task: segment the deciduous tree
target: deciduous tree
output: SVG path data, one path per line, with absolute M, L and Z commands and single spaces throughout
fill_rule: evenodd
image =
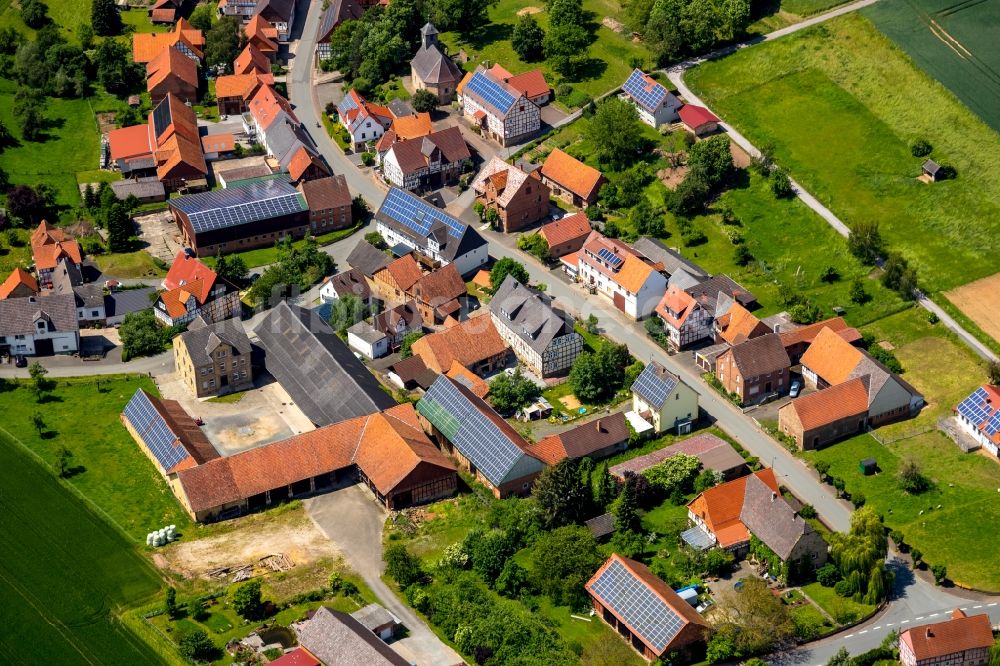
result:
M 848 250 L 856 257 L 864 263 L 874 265 L 885 249 L 885 244 L 881 235 L 878 222 L 874 221 L 861 221 L 852 225 L 848 239 Z
M 205 49 L 205 57 L 206 65 L 225 71 L 231 71 L 233 62 L 245 45 L 246 38 L 241 25 L 240 19 L 234 16 L 227 16 L 219 20 L 205 35 L 206 44 Z
M 541 511 L 544 524 L 549 529 L 578 522 L 588 513 L 590 501 L 590 490 L 582 481 L 577 462 L 572 459 L 565 459 L 543 471 L 535 481 L 532 494 Z
M 91 25 L 95 33 L 100 36 L 112 36 L 120 34 L 122 29 L 122 22 L 118 7 L 115 0 L 92 0 L 91 13 Z
M 495 408 L 502 413 L 511 412 L 527 405 L 541 394 L 541 389 L 536 383 L 521 373 L 519 366 L 513 374 L 499 373 L 490 383 L 490 401 Z
M 232 594 L 231 599 L 233 609 L 244 619 L 255 619 L 259 617 L 262 606 L 261 583 L 260 579 L 254 579 L 240 584 Z
M 491 269 L 490 276 L 491 284 L 494 291 L 500 287 L 508 275 L 512 276 L 523 285 L 527 285 L 530 279 L 529 275 L 523 264 L 510 257 L 505 257 L 498 260 Z
M 386 573 L 396 581 L 402 589 L 421 579 L 423 574 L 419 560 L 409 552 L 403 544 L 395 543 L 386 548 L 384 556 L 386 564 Z
M 601 564 L 603 558 L 598 549 L 596 541 L 589 529 L 579 526 L 564 526 L 556 529 L 542 536 L 538 541 L 532 551 L 532 567 L 536 577 L 536 587 L 543 593 L 548 595 L 556 605 L 568 605 L 577 609 L 584 608 L 587 598 L 583 586 Z
M 638 113 L 632 104 L 613 96 L 600 103 L 587 128 L 587 133 L 599 161 L 614 167 L 621 167 L 632 164 L 636 159 L 645 141 L 639 125 Z
M 512 48 L 519 57 L 526 62 L 534 62 L 542 59 L 544 51 L 545 32 L 530 14 L 525 14 L 519 18 L 513 32 L 511 40 Z
M 413 108 L 418 112 L 430 112 L 436 109 L 440 103 L 438 97 L 433 93 L 425 89 L 421 89 L 416 91 L 411 100 Z
M 790 641 L 794 634 L 794 625 L 787 609 L 780 599 L 774 596 L 768 586 L 762 579 L 754 578 L 743 579 L 743 584 L 740 590 L 728 590 L 719 595 L 716 627 L 727 626 L 731 628 L 735 648 L 738 654 L 756 654 L 769 651 Z

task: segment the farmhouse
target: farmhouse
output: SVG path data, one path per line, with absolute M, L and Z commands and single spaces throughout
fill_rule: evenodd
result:
M 484 137 L 492 139 L 503 146 L 517 144 L 538 132 L 540 128 L 540 109 L 521 92 L 510 85 L 498 79 L 481 66 L 463 81 L 460 92 L 464 115 L 472 120 L 480 129 Z
M 82 325 L 104 325 L 106 317 L 103 287 L 98 283 L 84 283 L 83 275 L 76 267 L 65 258 L 59 260 L 57 267 L 51 276 L 51 293 L 69 295 L 74 297 L 78 322 Z
M 703 107 L 689 104 L 685 104 L 678 111 L 679 118 L 688 130 L 698 137 L 702 137 L 718 130 L 718 124 L 721 120 L 713 114 L 707 109 Z
M 481 376 L 503 367 L 508 359 L 509 347 L 494 325 L 490 316 L 480 315 L 440 331 L 423 336 L 414 342 L 411 348 L 414 355 L 419 355 L 423 360 L 427 368 L 437 373 L 446 373 L 455 362 Z
M 345 176 L 338 174 L 300 182 L 297 187 L 304 197 L 309 211 L 309 227 L 312 234 L 317 235 L 327 231 L 347 228 L 353 224 L 352 199 Z
M 951 614 L 951 618 L 943 622 L 912 627 L 899 633 L 899 656 L 902 666 L 932 666 L 938 664 L 944 664 L 960 666 L 979 666 L 988 663 L 990 659 L 990 649 L 994 643 L 990 618 L 986 613 L 968 617 L 961 609 L 955 609 Z
M 381 168 L 384 178 L 393 185 L 409 190 L 423 191 L 429 189 L 436 189 L 454 181 L 464 170 L 471 159 L 471 154 L 459 127 L 452 127 L 418 138 L 393 142 L 381 158 Z
M 635 319 L 641 319 L 652 313 L 661 299 L 666 289 L 666 279 L 651 266 L 642 260 L 623 242 L 607 238 L 595 231 L 578 253 L 578 281 L 611 299 L 616 308 Z
M 453 264 L 448 264 L 422 276 L 404 291 L 415 304 L 422 319 L 429 324 L 440 324 L 450 317 L 458 320 L 461 309 L 461 299 L 467 295 L 466 285 Z
M 169 92 L 185 103 L 193 104 L 197 101 L 199 80 L 198 63 L 186 55 L 176 44 L 160 51 L 146 66 L 147 88 L 153 106 L 159 104 Z
M 301 238 L 311 231 L 310 213 L 304 194 L 291 185 L 288 176 L 279 176 L 258 181 L 243 181 L 227 188 L 183 196 L 169 200 L 169 208 L 185 241 L 199 257 L 214 256 L 220 253 L 229 253 L 261 247 L 270 247 L 286 237 Z
M 508 276 L 495 292 L 489 306 L 493 323 L 502 338 L 509 344 L 515 355 L 533 374 L 544 377 L 567 373 L 578 355 L 583 351 L 583 338 L 574 331 L 573 324 L 564 314 L 553 309 L 540 293 L 520 283 L 512 276 Z
M 262 85 L 273 85 L 273 76 L 269 74 L 265 75 L 257 71 L 253 71 L 245 74 L 235 74 L 219 76 L 215 80 L 216 100 L 218 112 L 221 116 L 238 115 L 248 112 L 250 101 Z
M 384 269 L 378 270 L 374 275 L 373 281 L 376 291 L 387 301 L 404 299 L 407 291 L 422 277 L 423 273 L 418 262 L 410 252 L 387 264 Z
M 610 468 L 609 473 L 617 479 L 624 481 L 626 472 L 638 474 L 676 455 L 682 454 L 698 457 L 702 469 L 717 472 L 725 482 L 742 476 L 747 473 L 748 469 L 745 461 L 730 444 L 712 434 L 704 433 L 686 439 L 648 454 L 624 462 Z
M 173 344 L 175 366 L 187 388 L 195 397 L 199 398 L 253 389 L 253 371 L 251 361 L 251 344 L 242 324 L 238 319 L 227 319 L 210 324 L 200 317 L 196 317 L 188 326 L 188 330 L 175 338 Z
M 484 211 L 489 210 L 495 211 L 497 218 L 497 226 L 505 233 L 513 232 L 535 223 L 548 216 L 550 188 L 541 181 L 537 171 L 529 174 L 516 166 L 508 164 L 495 155 L 486 166 L 482 168 L 471 186 L 476 195 L 476 201 L 484 206 Z
M 956 419 L 961 429 L 973 438 L 981 446 L 995 456 L 1000 455 L 1000 388 L 985 384 L 978 388 L 955 408 Z
M 669 430 L 682 434 L 690 432 L 692 423 L 699 419 L 698 394 L 678 377 L 656 361 L 650 361 L 633 383 L 631 389 L 633 400 L 632 410 L 652 425 L 655 432 L 660 433 Z
M 258 0 L 255 10 L 255 18 L 262 19 L 272 25 L 276 31 L 278 40 L 283 43 L 290 41 L 290 33 L 295 17 L 297 0 Z
M 195 421 L 184 410 L 177 401 L 158 398 L 153 396 L 143 389 L 138 389 L 126 405 L 120 417 L 123 425 L 145 454 L 167 481 L 173 491 L 177 493 L 177 476 L 180 471 L 192 468 L 218 458 L 219 454 Z
M 863 432 L 867 423 L 868 405 L 868 383 L 864 377 L 858 377 L 829 388 L 797 398 L 779 410 L 779 424 L 781 431 L 790 436 L 805 450 L 814 450 L 836 440 Z
M 818 335 L 824 328 L 828 328 L 849 343 L 855 344 L 861 340 L 861 334 L 857 329 L 850 327 L 842 317 L 836 317 L 809 325 L 803 326 L 787 331 L 778 332 L 792 364 L 796 364 L 800 362 L 802 356 Z
M 237 316 L 241 309 L 238 288 L 218 275 L 197 259 L 179 251 L 162 283 L 164 290 L 157 297 L 153 307 L 154 313 L 165 325 L 170 326 L 189 322 L 199 316 L 210 324 Z
M 587 457 L 595 460 L 608 457 L 627 448 L 630 431 L 624 412 L 618 412 L 603 416 L 560 433 L 546 437 L 530 447 L 532 454 L 549 465 L 555 465 L 566 459 L 578 460 Z
M 427 90 L 436 95 L 440 104 L 449 104 L 455 97 L 457 87 L 463 76 L 462 71 L 444 52 L 438 40 L 438 30 L 430 23 L 426 23 L 421 30 L 421 46 L 410 63 L 412 81 L 416 90 Z
M 661 125 L 674 122 L 678 119 L 678 111 L 682 105 L 679 99 L 649 75 L 644 73 L 640 69 L 635 69 L 623 85 L 620 97 L 632 103 L 638 112 L 641 121 L 657 129 Z
M 543 225 L 538 232 L 548 245 L 550 258 L 555 259 L 578 252 L 593 232 L 589 219 L 582 212 L 573 214 Z
M 39 286 L 43 288 L 51 288 L 51 278 L 60 261 L 65 261 L 79 272 L 82 267 L 82 254 L 79 243 L 71 238 L 62 230 L 43 220 L 31 235 L 30 240 L 35 272 L 38 277 Z
M 641 563 L 614 553 L 585 585 L 597 616 L 609 625 L 644 658 L 651 661 L 670 653 L 683 653 L 706 638 L 710 627 L 695 609 Z
M 772 332 L 768 326 L 738 303 L 734 303 L 725 313 L 715 319 L 714 330 L 717 342 L 724 342 L 731 345 L 735 345 L 752 338 L 758 337 Z
M 476 396 L 464 384 L 446 376 L 439 376 L 416 406 L 425 426 L 447 452 L 456 457 L 462 466 L 471 472 L 500 499 L 529 494 L 532 483 L 546 465 L 531 453 L 528 443 L 484 401 Z
M 552 194 L 571 205 L 581 207 L 588 206 L 596 202 L 599 190 L 606 180 L 601 172 L 585 164 L 558 148 L 554 148 L 548 156 L 539 171 L 543 182 L 551 188 Z
M 386 410 L 396 404 L 376 379 L 334 332 L 315 312 L 282 301 L 255 327 L 254 332 L 265 352 L 265 367 L 289 394 L 305 415 L 319 427 Z
M 244 27 L 244 32 L 248 45 L 252 46 L 267 57 L 269 61 L 274 62 L 277 58 L 280 47 L 278 41 L 279 37 L 277 28 L 259 15 L 254 15 Z
M 412 249 L 431 260 L 443 264 L 454 263 L 460 274 L 464 276 L 472 273 L 488 261 L 488 244 L 476 230 L 454 217 L 406 191 L 392 187 L 375 215 L 376 229 L 390 246 L 401 244 Z
M 716 360 L 715 375 L 725 390 L 738 396 L 742 404 L 754 404 L 765 399 L 773 393 L 784 393 L 788 388 L 790 362 L 777 334 L 768 334 L 740 342 L 718 356 Z
M 371 290 L 365 276 L 358 270 L 353 268 L 326 278 L 322 281 L 320 289 L 320 298 L 327 303 L 332 302 L 346 295 L 353 295 L 367 303 L 371 300 Z
M 75 297 L 68 294 L 50 294 L 43 297 L 34 296 L 6 298 L 0 301 L 0 352 L 11 355 L 37 356 L 76 353 L 79 349 L 79 328 Z

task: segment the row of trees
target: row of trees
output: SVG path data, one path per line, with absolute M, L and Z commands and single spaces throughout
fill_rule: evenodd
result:
M 898 293 L 900 297 L 907 301 L 914 300 L 918 287 L 917 270 L 899 253 L 888 249 L 877 221 L 860 221 L 851 226 L 848 242 L 848 250 L 863 263 L 869 265 L 876 265 L 884 258 L 881 281 L 884 286 Z
M 625 11 L 628 24 L 634 31 L 642 33 L 645 42 L 653 52 L 658 64 L 662 66 L 686 56 L 704 53 L 721 44 L 728 43 L 743 37 L 752 19 L 752 0 L 631 0 L 626 4 Z

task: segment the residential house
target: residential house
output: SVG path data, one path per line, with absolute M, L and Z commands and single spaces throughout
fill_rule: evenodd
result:
M 237 316 L 240 312 L 239 290 L 233 285 L 219 276 L 198 259 L 188 256 L 183 252 L 179 252 L 162 283 L 164 291 L 159 293 L 153 307 L 154 313 L 165 325 L 170 326 L 189 322 L 199 316 L 208 323 L 214 323 Z
M 500 65 L 495 65 L 491 70 L 494 75 L 499 74 L 498 78 L 515 90 L 519 92 L 531 102 L 540 107 L 550 103 L 552 96 L 552 90 L 540 69 L 531 70 L 517 75 L 513 75 L 500 67 Z
M 547 217 L 549 213 L 549 187 L 543 183 L 536 172 L 530 175 L 516 166 L 508 164 L 495 155 L 480 171 L 472 184 L 476 197 L 476 201 L 484 206 L 484 210 L 496 211 L 498 226 L 505 233 L 518 231 Z
M 427 368 L 438 373 L 445 373 L 451 368 L 454 361 L 478 375 L 482 376 L 504 367 L 508 358 L 509 347 L 497 330 L 489 316 L 474 316 L 463 322 L 440 331 L 428 334 L 415 341 L 411 347 L 413 355 L 419 355 L 423 360 Z
M 315 235 L 334 230 L 349 228 L 354 223 L 352 212 L 352 198 L 344 175 L 338 174 L 299 182 L 298 188 L 305 198 L 309 213 L 310 232 Z
M 76 353 L 79 349 L 79 328 L 75 297 L 67 294 L 50 294 L 44 297 L 39 296 L 13 297 L 0 300 L 0 353 L 11 355 L 40 356 Z
M 634 105 L 641 121 L 655 128 L 659 127 L 664 124 L 675 122 L 678 118 L 678 111 L 682 105 L 679 99 L 649 75 L 636 68 L 624 83 L 620 97 Z
M 632 410 L 652 425 L 657 434 L 670 430 L 680 435 L 690 432 L 692 424 L 699 419 L 698 394 L 677 375 L 671 372 L 658 362 L 650 361 L 632 384 Z
M 255 18 L 260 18 L 273 25 L 277 33 L 278 42 L 285 43 L 290 41 L 290 32 L 294 22 L 297 4 L 296 0 L 259 0 L 255 9 Z
M 599 190 L 606 180 L 602 173 L 571 156 L 558 148 L 554 148 L 548 156 L 539 171 L 543 182 L 550 187 L 553 195 L 574 206 L 585 207 L 596 203 Z
M 376 315 L 373 320 L 373 327 L 382 334 L 386 336 L 389 351 L 397 351 L 406 335 L 412 332 L 418 332 L 423 330 L 424 322 L 416 302 L 412 300 L 385 310 Z
M 434 446 L 424 433 L 413 406 L 392 404 L 380 411 L 349 418 L 282 440 L 216 459 L 178 472 L 177 484 L 171 484 L 181 504 L 195 521 L 204 522 L 258 510 L 292 499 L 332 490 L 344 482 L 358 480 L 369 488 L 379 503 L 392 511 L 454 495 L 457 485 L 455 465 Z M 363 633 L 378 641 L 372 633 L 362 628 Z
M 780 431 L 793 438 L 803 450 L 814 450 L 842 438 L 849 437 L 864 431 L 867 423 L 869 390 L 867 377 L 856 377 L 835 386 L 802 396 L 781 407 L 778 413 Z
M 641 319 L 651 314 L 661 300 L 666 290 L 666 279 L 650 265 L 644 261 L 623 242 L 607 238 L 595 232 L 578 253 L 578 280 L 587 286 L 610 298 L 617 308 L 634 319 Z
M 269 74 L 265 75 L 255 71 L 243 74 L 235 74 L 219 76 L 215 80 L 216 102 L 220 116 L 239 115 L 248 111 L 250 101 L 262 85 L 273 85 L 273 76 Z
M 387 336 L 365 321 L 361 320 L 350 326 L 347 330 L 347 342 L 349 347 L 370 359 L 381 358 L 389 353 Z
M 338 106 L 338 113 L 340 121 L 350 134 L 352 138 L 352 148 L 358 152 L 364 151 L 367 144 L 377 141 L 391 126 L 394 118 L 391 112 L 387 107 L 369 102 L 352 89 L 343 98 Z
M 786 331 L 779 332 L 780 337 L 792 364 L 798 364 L 806 350 L 824 328 L 828 328 L 839 335 L 850 344 L 855 344 L 861 341 L 861 334 L 857 329 L 850 327 L 842 317 L 837 317 L 799 327 Z
M 423 275 L 420 266 L 412 254 L 406 254 L 386 264 L 385 268 L 379 270 L 374 274 L 373 281 L 375 290 L 384 300 L 398 302 L 406 299 L 408 291 Z
M 738 343 L 719 355 L 716 360 L 715 375 L 725 390 L 738 396 L 743 405 L 755 404 L 776 393 L 783 393 L 788 390 L 790 362 L 777 334 L 768 334 Z
M 133 33 L 133 62 L 144 65 L 154 60 L 164 49 L 175 47 L 190 58 L 199 63 L 204 56 L 205 38 L 201 30 L 196 29 L 186 20 L 182 18 L 176 22 L 174 30 L 162 33 Z
M 730 345 L 735 345 L 752 338 L 767 334 L 772 333 L 768 326 L 738 303 L 734 303 L 724 314 L 715 318 L 714 327 L 716 342 L 724 342 Z
M 38 282 L 32 275 L 20 267 L 16 267 L 7 278 L 0 286 L 0 300 L 11 298 L 23 298 L 35 295 L 39 290 Z
M 492 139 L 504 147 L 522 142 L 539 131 L 541 123 L 539 106 L 528 100 L 525 95 L 508 84 L 496 78 L 480 66 L 464 81 L 460 92 L 463 112 L 480 130 L 484 138 Z
M 714 319 L 723 316 L 734 303 L 738 303 L 748 310 L 752 311 L 758 308 L 759 304 L 755 296 L 744 287 L 723 273 L 704 280 L 700 280 L 692 286 L 684 288 L 686 292 L 697 300 L 702 307 L 706 308 Z
M 406 103 L 397 99 L 391 101 L 387 107 L 393 117 L 390 127 L 379 139 L 375 145 L 376 163 L 381 167 L 386 154 L 393 145 L 401 141 L 410 141 L 423 138 L 434 132 L 429 112 L 418 113 L 411 112 Z
M 409 662 L 398 655 L 361 623 L 350 615 L 321 606 L 311 616 L 309 620 L 296 625 L 299 643 L 322 662 L 328 664 L 342 664 L 353 663 L 371 666 L 408 666 Z
M 234 62 L 234 75 L 254 73 L 270 76 L 271 72 L 272 60 L 264 53 L 252 44 L 248 44 L 239 55 Z
M 508 276 L 495 292 L 489 305 L 492 321 L 500 335 L 511 348 L 515 355 L 528 370 L 540 377 L 549 377 L 567 373 L 584 347 L 583 338 L 575 332 L 573 324 L 564 313 L 556 311 L 540 293 L 520 283 L 512 276 Z
M 529 494 L 533 482 L 547 465 L 531 453 L 529 444 L 483 400 L 474 395 L 464 384 L 442 374 L 431 386 L 415 407 L 425 427 L 448 454 L 452 455 L 499 499 Z
M 751 535 L 755 536 L 780 558 L 784 564 L 806 564 L 815 569 L 826 563 L 828 547 L 823 539 L 804 518 L 798 516 L 782 496 L 772 468 L 766 469 L 732 480 L 704 491 L 688 504 L 688 521 L 701 532 L 699 542 L 688 532 L 685 538 L 700 544 L 702 549 L 716 545 L 742 557 L 748 551 Z
M 168 205 L 185 243 L 190 246 L 199 258 L 261 247 L 271 247 L 286 237 L 301 238 L 311 232 L 310 212 L 304 194 L 292 186 L 287 175 L 281 174 L 273 178 L 237 183 L 227 188 L 198 193 L 170 199 Z
M 548 245 L 550 258 L 555 259 L 578 252 L 582 247 L 593 231 L 590 221 L 583 212 L 562 217 L 562 218 L 543 225 L 538 232 Z
M 353 268 L 326 278 L 322 282 L 320 288 L 320 297 L 323 302 L 330 303 L 346 295 L 352 295 L 367 303 L 372 299 L 370 287 L 364 275 L 357 269 Z
M 368 280 L 373 280 L 375 274 L 380 270 L 386 267 L 392 260 L 389 256 L 366 241 L 361 239 L 348 256 L 347 261 L 348 265 L 360 271 Z
M 631 246 L 634 251 L 638 253 L 668 278 L 668 284 L 675 284 L 682 289 L 686 289 L 706 280 L 710 277 L 707 271 L 697 264 L 684 257 L 680 252 L 663 244 L 660 240 L 649 237 L 639 237 Z
M 412 82 L 416 90 L 428 90 L 437 96 L 440 104 L 447 104 L 454 100 L 457 87 L 463 76 L 462 70 L 447 56 L 438 40 L 438 30 L 430 23 L 426 23 L 421 30 L 421 45 L 410 63 Z
M 160 103 L 169 92 L 185 103 L 192 104 L 197 103 L 199 81 L 198 62 L 188 56 L 175 44 L 160 51 L 146 66 L 147 88 L 151 101 L 154 106 Z
M 82 268 L 82 254 L 79 243 L 71 238 L 62 230 L 43 220 L 31 235 L 30 242 L 34 264 L 34 269 L 38 279 L 39 286 L 43 288 L 51 288 L 52 275 L 61 260 L 65 260 L 79 272 Z
M 326 6 L 321 16 L 319 23 L 316 42 L 317 46 L 316 55 L 318 61 L 328 60 L 331 56 L 331 38 L 334 32 L 344 21 L 361 19 L 365 10 L 364 6 L 357 0 L 331 0 Z
M 255 14 L 244 27 L 244 32 L 248 44 L 264 55 L 271 63 L 275 62 L 280 48 L 278 31 L 276 27 L 258 14 Z
M 691 654 L 693 646 L 704 641 L 710 631 L 708 623 L 693 608 L 643 564 L 614 553 L 585 585 L 596 615 L 615 630 L 621 637 L 647 661 L 652 661 L 672 653 Z
M 807 385 L 822 389 L 840 384 L 858 377 L 866 378 L 868 394 L 868 424 L 874 426 L 916 415 L 924 403 L 923 396 L 900 377 L 892 373 L 865 351 L 853 346 L 838 334 L 829 329 L 823 329 L 817 335 L 801 359 L 803 377 Z
M 685 104 L 678 111 L 679 118 L 686 128 L 697 137 L 702 137 L 717 131 L 720 119 L 705 107 L 689 104 Z
M 676 350 L 683 350 L 704 341 L 713 339 L 713 318 L 708 308 L 702 306 L 697 300 L 681 287 L 676 284 L 670 284 L 655 310 L 662 323 L 669 345 Z
M 469 275 L 488 262 L 488 244 L 475 229 L 440 209 L 404 190 L 394 187 L 389 191 L 375 215 L 376 229 L 390 246 L 403 244 L 431 260 L 443 264 L 454 263 L 461 276 Z
M 104 325 L 106 317 L 104 290 L 100 283 L 85 283 L 81 272 L 68 258 L 61 258 L 50 277 L 51 292 L 43 292 L 42 297 L 50 294 L 72 295 L 75 301 L 78 322 L 80 326 L 95 325 Z
M 707 433 L 702 433 L 636 458 L 617 464 L 609 469 L 609 473 L 618 480 L 624 481 L 627 472 L 638 474 L 676 455 L 682 454 L 697 457 L 703 470 L 709 470 L 717 473 L 725 482 L 742 476 L 749 471 L 746 462 L 729 443 L 714 435 Z
M 957 422 L 960 428 L 994 456 L 1000 455 L 1000 388 L 987 384 L 983 384 L 961 402 L 955 409 Z
M 467 287 L 453 264 L 448 264 L 422 276 L 404 291 L 416 304 L 422 319 L 429 324 L 440 324 L 450 317 L 458 320 L 461 309 L 461 301 L 467 294 Z
M 227 319 L 210 324 L 199 316 L 190 322 L 186 331 L 175 338 L 173 346 L 175 366 L 188 390 L 197 398 L 247 390 L 253 388 L 253 371 L 251 361 L 251 344 L 242 324 L 238 319 Z
M 456 127 L 450 127 L 417 139 L 396 141 L 388 148 L 381 160 L 381 172 L 386 181 L 397 187 L 420 191 L 439 188 L 455 181 L 464 170 L 471 159 L 471 154 L 460 129 Z
M 578 460 L 586 457 L 595 460 L 606 458 L 626 449 L 630 436 L 630 430 L 624 413 L 619 411 L 608 415 L 604 415 L 563 432 L 545 437 L 529 448 L 533 455 L 549 465 L 555 465 L 565 459 Z
M 984 666 L 990 662 L 990 651 L 994 643 L 990 616 L 985 613 L 969 616 L 961 609 L 955 609 L 947 621 L 911 627 L 900 632 L 899 637 L 899 660 L 903 666 Z
M 217 7 L 217 12 L 220 18 L 231 16 L 238 17 L 243 24 L 249 21 L 254 14 L 257 3 L 257 0 L 219 0 Z

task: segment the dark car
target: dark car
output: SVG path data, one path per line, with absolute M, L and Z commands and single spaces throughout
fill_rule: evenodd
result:
M 196 257 L 195 252 L 192 248 L 188 247 L 184 247 L 184 253 L 187 257 L 192 258 Z
M 22 355 L 17 355 L 15 358 L 15 366 L 19 368 L 27 367 L 28 363 L 26 357 Z

